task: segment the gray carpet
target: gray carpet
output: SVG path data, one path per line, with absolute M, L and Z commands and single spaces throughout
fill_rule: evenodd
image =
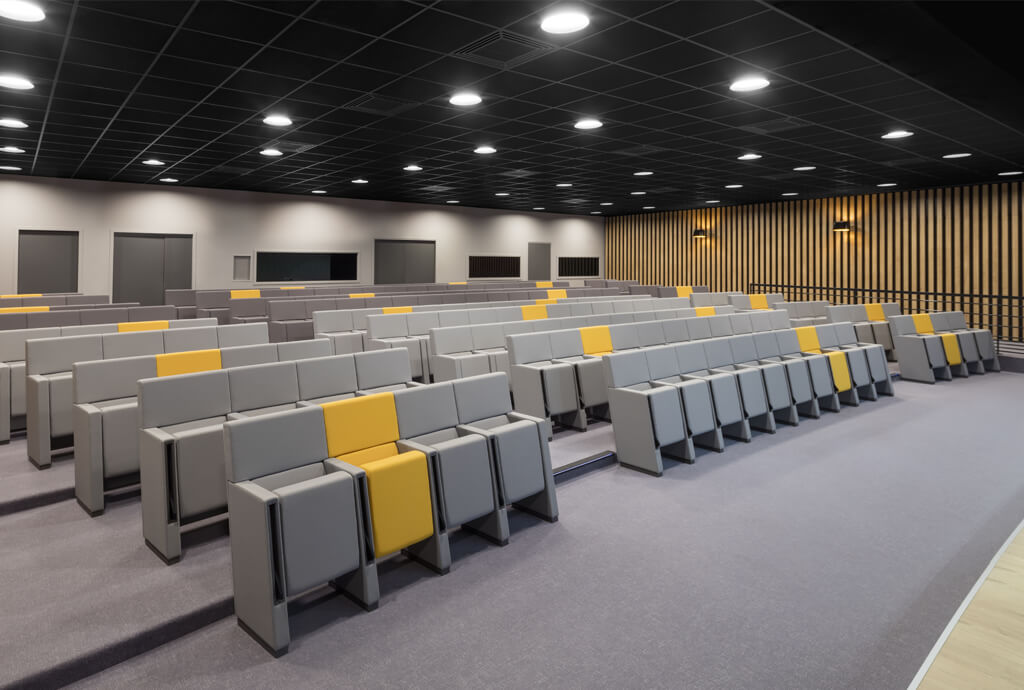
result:
M 72 454 L 58 455 L 49 469 L 38 470 L 27 458 L 27 443 L 22 433 L 7 444 L 0 445 L 0 516 L 28 508 L 73 498 L 74 494 L 74 463 Z
M 580 460 L 614 451 L 615 446 L 612 426 L 609 422 L 599 421 L 589 423 L 587 432 L 580 432 L 572 430 L 560 430 L 555 433 L 550 446 L 550 451 L 552 467 L 555 472 Z
M 501 549 L 464 535 L 454 540 L 456 555 L 451 574 L 441 577 L 400 561 L 382 569 L 382 606 L 366 614 L 342 597 L 324 595 L 319 602 L 293 607 L 291 654 L 274 661 L 228 618 L 84 681 L 83 688 L 184 687 L 455 687 L 872 689 L 904 688 L 989 559 L 1024 515 L 1024 467 L 1018 434 L 1024 376 L 1004 373 L 931 386 L 899 382 L 897 396 L 755 438 L 752 444 L 732 444 L 724 454 L 703 453 L 694 467 L 671 463 L 662 479 L 611 466 L 575 476 L 558 486 L 562 520 L 553 525 L 517 514 L 511 544 Z M 39 624 L 27 618 L 18 627 Z

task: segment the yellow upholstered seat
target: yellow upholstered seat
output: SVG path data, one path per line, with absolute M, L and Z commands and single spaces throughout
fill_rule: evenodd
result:
M 21 313 L 44 312 L 48 312 L 51 308 L 48 306 L 26 306 L 24 307 L 12 307 L 0 308 L 0 313 Z
M 675 286 L 676 292 L 676 297 L 690 297 L 693 291 L 691 286 Z
M 536 281 L 536 288 L 553 288 L 553 281 Z
M 283 286 L 279 289 L 286 290 L 302 290 L 306 289 L 305 286 Z
M 370 292 L 366 293 L 349 293 L 349 298 L 366 298 L 375 297 L 375 293 Z
M 912 317 L 915 327 L 916 333 L 920 335 L 930 335 L 935 334 L 934 327 L 929 314 L 925 313 L 920 313 L 918 314 L 913 314 Z
M 258 289 L 234 289 L 230 291 L 230 299 L 248 299 L 261 297 L 261 291 Z
M 42 293 L 25 293 L 21 294 L 10 294 L 0 295 L 0 299 L 15 298 L 38 297 L 43 297 Z
M 702 307 L 696 307 L 696 316 L 711 316 L 716 315 L 716 308 L 713 306 L 704 306 Z
M 451 285 L 466 285 L 468 281 L 452 281 L 447 284 Z
M 222 368 L 220 349 L 209 349 L 174 353 L 156 354 L 157 377 L 159 377 L 215 370 Z
M 852 381 L 846 354 L 840 351 L 826 353 L 829 362 L 833 380 L 835 387 L 838 392 L 843 392 L 849 390 L 852 386 Z
M 750 302 L 752 309 L 767 310 L 771 308 L 767 302 L 767 295 L 763 293 L 755 293 L 749 295 Z
M 866 311 L 867 317 L 869 321 L 888 321 L 880 303 L 869 303 L 864 305 Z
M 390 307 L 382 307 L 382 313 L 385 314 L 411 313 L 413 310 L 412 306 L 394 306 Z
M 535 320 L 548 318 L 546 305 L 540 304 L 536 304 L 534 305 L 525 305 L 521 306 L 521 311 L 523 320 Z
M 423 453 L 415 451 L 399 453 L 396 444 L 399 433 L 393 394 L 389 392 L 322 404 L 329 455 L 363 469 L 366 473 L 375 553 L 379 557 L 392 553 L 428 538 L 434 533 L 433 511 L 427 460 Z
M 118 323 L 118 332 L 133 332 L 159 330 L 164 330 L 169 328 L 169 322 L 166 320 L 157 320 L 155 321 L 127 322 L 122 322 Z
M 611 352 L 613 347 L 608 326 L 594 326 L 579 328 L 580 332 L 583 348 L 585 354 L 599 356 Z
M 561 289 L 548 289 L 547 294 L 548 298 L 555 299 L 563 299 L 567 298 L 567 294 L 565 288 Z
M 944 349 L 948 365 L 959 365 L 963 362 L 958 337 L 955 333 L 944 333 L 940 335 Z
M 821 354 L 821 348 L 816 329 L 813 325 L 794 328 L 797 335 L 800 348 L 802 352 L 814 354 Z
M 547 298 L 549 299 L 535 299 L 535 304 L 540 305 L 546 305 L 557 304 L 557 299 Z

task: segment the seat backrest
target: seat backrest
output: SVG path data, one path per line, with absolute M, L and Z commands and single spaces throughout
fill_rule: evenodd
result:
M 138 380 L 139 411 L 141 428 L 164 427 L 190 421 L 227 415 L 231 410 L 230 388 L 226 369 Z
M 686 327 L 691 341 L 696 340 L 701 340 L 712 337 L 711 328 L 709 317 L 693 317 L 686 320 Z
M 394 393 L 394 402 L 398 420 L 400 438 L 410 438 L 457 426 L 459 422 L 454 392 L 451 381 L 404 389 Z
M 366 322 L 367 337 L 372 338 L 392 338 L 406 336 L 408 335 L 407 317 L 403 312 L 399 314 L 390 314 L 368 315 Z
M 525 333 L 507 336 L 506 340 L 510 359 L 510 364 L 515 365 L 549 360 L 553 357 L 550 342 L 547 332 Z
M 278 361 L 278 354 L 277 345 L 272 343 L 241 346 L 220 349 L 223 369 L 229 368 L 269 363 Z
M 269 328 L 267 323 L 236 324 L 216 326 L 217 347 L 231 347 L 245 345 L 269 343 Z
M 635 330 L 638 347 L 647 347 L 665 344 L 666 340 L 664 327 L 665 321 L 647 321 L 635 323 Z M 613 328 L 612 338 L 616 350 L 619 349 L 615 336 Z
M 0 362 L 19 362 L 25 360 L 25 341 L 31 339 L 53 338 L 60 337 L 61 333 L 59 328 L 25 329 L 6 331 L 0 331 Z
M 535 325 L 543 322 L 533 322 L 516 321 L 512 322 L 508 322 L 500 325 L 504 336 L 521 333 L 528 333 L 533 331 Z
M 610 314 L 615 311 L 614 306 L 615 302 L 613 299 L 608 301 L 604 301 L 592 303 L 592 313 L 595 315 L 606 314 Z
M 839 344 L 834 324 L 822 324 L 815 327 L 818 337 L 819 342 L 822 348 L 834 348 Z
M 964 313 L 961 311 L 951 311 L 946 313 L 946 323 L 950 330 L 967 330 L 968 326 L 965 319 Z
M 734 362 L 730 344 L 730 338 L 714 338 L 702 341 L 708 366 L 710 368 L 718 367 L 731 364 Z
M 644 351 L 634 350 L 630 351 L 615 352 L 603 357 L 603 364 L 606 383 L 610 388 L 620 388 L 646 382 L 651 380 Z
M 177 310 L 172 305 L 152 305 L 148 306 L 129 307 L 129 321 L 149 321 L 168 320 L 176 318 L 177 314 Z
M 857 343 L 856 333 L 852 323 L 848 322 L 834 323 L 834 329 L 837 339 L 838 344 L 842 345 L 853 344 Z
M 708 368 L 707 358 L 703 346 L 703 341 L 681 343 L 674 346 L 675 353 L 677 358 L 680 373 L 687 373 Z
M 731 350 L 734 363 L 740 363 L 754 361 L 758 360 L 758 353 L 753 335 L 747 334 L 742 335 L 735 335 L 727 340 Z
M 89 403 L 137 396 L 137 382 L 142 379 L 156 377 L 156 363 L 153 354 L 116 359 L 100 360 L 74 363 L 73 368 L 73 400 L 75 404 Z
M 674 345 L 668 345 L 666 346 L 654 347 L 648 348 L 642 351 L 646 357 L 648 372 L 651 380 L 655 380 L 667 378 L 678 375 L 680 371 L 679 363 Z
M 470 327 L 472 343 L 472 348 L 478 350 L 496 348 L 503 348 L 505 345 L 505 339 L 501 324 L 482 324 Z
M 361 391 L 399 383 L 411 381 L 412 377 L 410 357 L 406 348 L 400 347 L 359 353 L 355 354 L 355 366 L 358 386 Z
M 218 324 L 217 319 L 212 317 L 208 317 L 204 318 L 196 318 L 186 319 L 168 320 L 168 329 L 196 328 L 198 327 L 215 326 Z
M 710 293 L 712 297 L 712 306 L 730 306 L 730 293 L 717 292 L 719 293 Z
M 469 314 L 471 310 L 446 310 L 437 313 L 440 327 L 469 325 L 470 321 Z
M 330 310 L 314 312 L 313 316 L 314 328 L 315 333 L 347 332 L 353 330 L 353 321 L 351 311 L 347 310 Z
M 639 337 L 636 323 L 629 323 L 613 325 L 607 328 L 610 338 L 611 350 L 615 351 L 635 349 L 640 347 Z
M 761 332 L 773 330 L 772 323 L 772 312 L 768 311 L 755 311 L 757 312 L 752 312 L 748 315 L 751 323 L 751 332 Z
M 711 333 L 711 337 L 721 337 L 733 334 L 732 325 L 729 315 L 715 315 L 717 316 L 706 317 Z
M 303 300 L 290 299 L 292 300 L 271 300 L 267 302 L 267 313 L 270 321 L 297 320 L 302 320 L 307 319 L 306 306 Z
M 440 327 L 438 311 L 428 312 L 410 313 L 406 315 L 407 328 L 409 336 L 425 336 L 429 334 L 430 329 Z
M 580 356 L 585 353 L 584 343 L 579 330 L 573 329 L 568 330 L 556 330 L 548 333 L 548 337 L 550 345 L 551 357 L 556 358 Z
M 687 329 L 687 319 L 683 318 L 676 318 L 663 321 L 661 325 L 664 335 L 666 343 L 671 343 L 684 342 L 690 339 L 689 333 Z
M 229 381 L 232 411 L 239 412 L 297 402 L 300 398 L 296 370 L 294 362 L 277 362 L 273 363 L 239 367 L 227 370 Z
M 479 420 L 494 417 L 511 412 L 512 408 L 507 375 L 503 372 L 492 373 L 458 379 L 452 382 L 452 386 L 455 398 L 459 424 L 467 424 Z
M 435 355 L 442 355 L 454 353 L 469 352 L 474 348 L 473 335 L 473 330 L 484 326 L 467 326 L 456 326 L 432 329 L 430 334 L 431 350 Z
M 311 320 L 316 312 L 321 311 L 335 310 L 337 305 L 337 300 L 331 298 L 305 299 L 306 317 Z
M 315 339 L 280 343 L 276 345 L 278 353 L 277 357 L 278 361 L 294 361 L 304 359 L 329 356 L 333 354 L 332 342 L 326 338 Z
M 744 294 L 738 295 L 729 295 L 729 303 L 738 308 L 748 310 L 752 308 L 749 296 Z
M 773 331 L 779 348 L 780 355 L 794 354 L 802 352 L 799 339 L 795 329 L 785 329 Z
M 206 327 L 183 329 L 172 329 L 161 331 L 164 339 L 164 352 L 169 353 L 206 349 L 218 349 L 217 326 Z
M 73 363 L 81 361 L 103 360 L 102 335 L 79 335 L 81 336 L 59 337 L 25 341 L 26 357 L 26 374 L 31 375 L 41 375 L 71 371 Z
M 124 308 L 112 307 L 111 308 L 91 309 L 84 309 L 79 312 L 80 323 L 84 325 L 90 324 L 113 323 L 130 320 L 129 309 L 125 307 Z
M 753 338 L 758 358 L 776 357 L 780 355 L 778 340 L 773 332 L 757 332 L 753 334 Z
M 322 404 L 327 437 L 328 456 L 341 457 L 351 462 L 360 460 L 359 451 L 395 443 L 400 437 L 393 393 L 387 392 Z
M 118 333 L 102 335 L 103 347 L 103 359 L 111 359 L 155 354 L 164 352 L 164 339 L 161 331 L 143 331 L 135 332 Z
M 570 311 L 570 315 L 575 316 L 583 316 L 592 315 L 594 312 L 594 305 L 590 303 L 573 303 L 569 305 Z
M 733 334 L 744 334 L 753 332 L 752 319 L 752 314 L 759 314 L 763 312 L 755 312 L 751 313 L 742 313 L 732 314 L 725 316 L 730 322 Z
M 318 405 L 252 418 L 228 422 L 224 426 L 227 480 L 231 482 L 245 481 L 322 461 L 328 457 L 323 409 Z
M 309 400 L 355 392 L 358 388 L 354 356 L 350 354 L 305 359 L 295 362 L 299 391 L 299 400 Z
M 770 316 L 772 328 L 776 330 L 789 329 L 790 327 L 790 318 L 788 313 L 785 310 L 778 309 L 767 312 Z
M 881 305 L 883 313 L 886 317 L 898 316 L 901 315 L 901 308 L 899 303 L 890 302 L 888 303 L 882 303 Z

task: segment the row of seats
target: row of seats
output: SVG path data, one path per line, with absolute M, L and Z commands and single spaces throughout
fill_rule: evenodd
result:
M 779 302 L 773 306 L 777 309 L 785 309 L 789 314 L 791 322 L 795 325 L 811 325 L 828 322 L 827 308 L 829 304 L 828 300 L 817 300 L 815 301 Z
M 104 305 L 78 306 L 66 309 L 50 308 L 44 311 L 25 311 L 36 307 L 23 307 L 16 311 L 0 313 L 0 331 L 16 330 L 30 328 L 59 327 L 104 324 L 117 324 L 121 322 L 138 322 L 177 319 L 176 309 L 169 306 L 138 306 L 126 304 Z
M 884 347 L 888 359 L 892 360 L 894 356 L 892 335 L 888 321 L 889 317 L 901 315 L 901 306 L 897 303 L 869 303 L 865 304 L 836 305 L 826 307 L 826 314 L 829 322 L 852 322 L 860 342 L 873 342 Z
M 636 314 L 637 322 L 612 325 L 590 325 L 562 330 L 508 335 L 507 342 L 513 396 L 517 410 L 581 431 L 586 430 L 589 416 L 608 419 L 607 388 L 601 366 L 601 358 L 608 353 L 670 343 L 700 340 L 739 333 L 750 333 L 790 327 L 784 311 L 762 312 L 708 316 L 687 315 L 648 321 L 643 313 Z
M 105 493 L 137 482 L 139 469 L 137 384 L 140 379 L 253 365 L 328 357 L 333 355 L 329 341 L 321 339 L 292 343 L 267 343 L 202 350 L 132 356 L 74 363 L 72 370 L 73 407 L 72 412 L 75 459 L 75 494 L 81 506 L 92 515 L 103 513 Z M 310 382 L 305 388 L 307 395 L 321 386 L 342 385 L 328 379 Z M 268 379 L 266 385 L 274 385 L 273 379 Z M 279 393 L 268 390 L 271 396 Z
M 26 350 L 25 343 L 29 340 L 80 335 L 116 333 L 148 324 L 146 322 L 124 322 L 109 324 L 99 324 L 0 331 L 0 443 L 9 442 L 11 432 L 25 429 L 26 403 L 26 371 L 25 364 Z M 167 322 L 167 328 L 177 329 L 208 325 L 215 325 L 214 321 L 183 320 Z
M 901 378 L 918 382 L 934 383 L 938 380 L 951 380 L 953 376 L 965 377 L 969 374 L 981 374 L 987 371 L 999 371 L 1001 367 L 995 349 L 993 336 L 990 330 L 969 328 L 962 311 L 948 311 L 889 317 L 888 322 L 891 327 L 894 350 L 899 366 Z
M 723 452 L 725 435 L 749 442 L 752 428 L 774 433 L 777 421 L 797 425 L 799 414 L 818 418 L 821 407 L 838 412 L 841 402 L 857 406 L 862 395 L 869 399 L 894 393 L 880 345 L 857 343 L 851 323 L 803 327 L 664 345 L 605 355 L 603 366 L 618 460 L 625 466 L 661 476 L 665 455 L 691 462 L 695 459 L 695 444 Z
M 730 304 L 740 310 L 746 311 L 757 310 L 767 310 L 776 308 L 775 305 L 784 301 L 784 296 L 780 293 L 754 293 L 752 294 L 731 294 L 728 298 Z
M 101 305 L 110 303 L 110 295 L 102 295 L 62 294 L 55 293 L 49 294 L 33 293 L 30 294 L 0 295 L 0 309 L 28 306 L 48 306 L 55 307 Z
M 102 359 L 209 349 L 268 342 L 265 324 L 231 326 L 211 326 L 122 333 L 66 336 L 25 341 L 26 422 L 29 460 L 41 469 L 51 466 L 53 453 L 71 449 L 73 385 L 72 371 L 74 363 Z
M 328 583 L 371 610 L 379 605 L 378 562 L 398 551 L 444 575 L 450 567 L 449 531 L 461 526 L 503 546 L 509 542 L 507 510 L 514 506 L 553 522 L 559 517 L 549 453 L 541 421 L 512 411 L 504 374 L 496 374 L 335 402 L 224 424 L 229 514 L 236 614 L 243 628 L 275 655 L 286 653 L 289 644 L 288 599 Z

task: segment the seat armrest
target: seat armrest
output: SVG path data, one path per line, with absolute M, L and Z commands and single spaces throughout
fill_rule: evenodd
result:
M 243 481 L 239 482 L 235 482 L 234 486 L 238 492 L 238 497 L 248 502 L 254 502 L 269 505 L 277 500 L 276 494 L 253 482 L 249 481 Z
M 513 410 L 507 413 L 506 413 L 509 418 L 515 421 L 528 421 L 533 422 L 539 425 L 543 424 L 545 420 L 538 417 Z
M 415 441 L 407 440 L 400 440 L 395 443 L 400 453 L 412 451 L 417 451 L 422 453 L 428 457 L 428 461 L 432 455 L 436 455 L 437 451 L 433 448 Z
M 230 412 L 227 416 L 227 421 L 236 421 L 238 420 L 247 419 L 246 415 L 242 413 L 238 412 Z
M 163 444 L 173 443 L 174 437 L 158 427 L 142 428 L 140 431 L 144 434 Z
M 365 547 L 365 557 L 368 562 L 372 562 L 375 558 L 375 546 L 373 538 L 373 529 L 370 505 L 369 490 L 365 471 L 359 467 L 335 458 L 329 458 L 323 461 L 326 474 L 338 472 L 344 472 L 353 477 L 358 488 L 357 493 L 359 525 Z
M 473 424 L 460 424 L 455 427 L 457 432 L 461 436 L 478 435 L 486 438 L 490 438 L 494 435 L 495 431 L 494 429 L 485 429 L 471 425 Z
M 89 416 L 101 414 L 103 412 L 97 406 L 92 403 L 77 403 L 73 405 L 73 408 L 77 408 Z

